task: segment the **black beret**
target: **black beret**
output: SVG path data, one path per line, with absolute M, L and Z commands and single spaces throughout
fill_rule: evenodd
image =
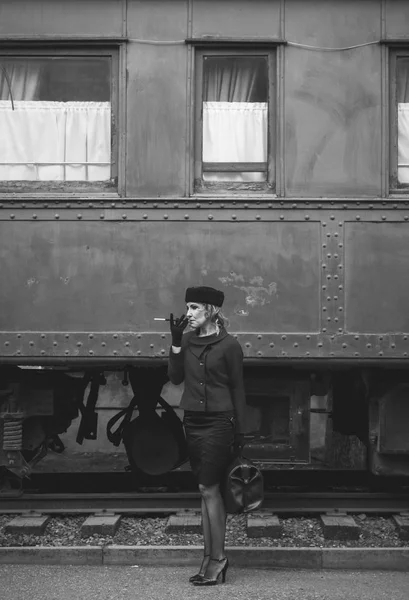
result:
M 211 287 L 203 286 L 199 286 L 195 287 L 190 287 L 186 289 L 185 300 L 186 303 L 191 302 L 196 302 L 206 304 L 210 304 L 219 307 L 223 306 L 224 297 L 224 293 L 221 291 Z

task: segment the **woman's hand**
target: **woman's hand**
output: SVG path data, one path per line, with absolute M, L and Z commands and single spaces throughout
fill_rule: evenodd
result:
M 173 314 L 171 312 L 169 322 L 170 320 L 170 328 L 172 339 L 172 346 L 181 347 L 183 333 L 188 323 L 187 317 L 183 314 L 181 317 L 174 319 Z

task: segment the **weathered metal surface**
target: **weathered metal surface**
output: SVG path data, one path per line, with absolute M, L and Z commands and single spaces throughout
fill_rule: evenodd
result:
M 232 332 L 237 334 L 247 358 L 393 358 L 405 360 L 409 352 L 409 327 L 405 326 L 405 310 L 398 304 L 389 312 L 382 308 L 394 286 L 405 297 L 407 249 L 405 238 L 409 216 L 405 200 L 386 209 L 385 203 L 348 203 L 342 211 L 339 203 L 330 209 L 290 204 L 276 208 L 248 208 L 212 203 L 204 207 L 191 202 L 159 203 L 155 209 L 141 203 L 111 203 L 114 207 L 110 209 L 103 207 L 66 208 L 67 203 L 54 208 L 21 208 L 23 203 L 13 203 L 0 213 L 2 271 L 5 277 L 0 293 L 0 356 L 16 359 L 41 357 L 137 360 L 145 358 L 166 358 L 169 346 L 168 330 L 152 318 L 183 310 L 183 289 L 190 282 L 207 282 L 226 289 L 226 310 Z M 391 264 L 391 248 L 398 265 Z M 368 318 L 373 326 L 367 327 Z
M 17 332 L 3 331 L 0 335 L 1 357 L 14 357 L 16 363 L 23 363 L 22 357 L 63 357 L 67 359 L 88 358 L 92 357 L 125 359 L 130 363 L 141 358 L 166 358 L 170 344 L 170 336 L 166 332 L 150 333 L 117 333 L 111 332 L 91 333 L 80 331 L 63 333 L 46 330 L 42 332 Z M 312 334 L 234 333 L 242 346 L 246 358 L 375 358 L 392 359 L 396 358 L 407 359 L 409 355 L 409 335 L 384 335 Z
M 235 197 L 218 196 L 192 197 L 153 198 L 146 195 L 139 197 L 132 195 L 121 197 L 114 193 L 88 194 L 43 192 L 39 194 L 31 194 L 3 193 L 0 198 L 0 215 L 0 221 L 15 217 L 27 220 L 35 219 L 35 208 L 43 208 L 40 218 L 48 220 L 61 217 L 73 220 L 82 218 L 92 220 L 106 217 L 117 221 L 128 217 L 139 218 L 141 214 L 159 220 L 166 217 L 181 220 L 185 215 L 171 209 L 193 209 L 189 216 L 197 215 L 202 220 L 204 210 L 208 219 L 212 221 L 212 216 L 218 220 L 230 220 L 237 210 L 246 208 L 245 212 L 238 215 L 246 220 L 261 220 L 266 217 L 273 215 L 273 211 L 282 211 L 279 218 L 292 220 L 300 218 L 308 220 L 312 215 L 311 211 L 317 211 L 318 219 L 325 219 L 329 210 L 343 218 L 342 211 L 347 211 L 351 218 L 359 221 L 363 210 L 367 219 L 371 221 L 381 221 L 409 220 L 409 196 L 401 195 L 386 199 L 353 197 L 349 198 L 340 196 L 332 198 L 321 197 L 311 198 L 296 197 L 284 198 L 274 196 L 250 195 L 242 195 Z M 79 213 L 79 209 L 88 209 L 83 213 Z M 164 210 L 159 214 L 157 208 Z M 13 213 L 13 209 L 18 209 L 17 213 Z M 103 212 L 97 212 L 100 207 Z
M 409 252 L 406 242 L 409 199 L 379 199 L 387 193 L 387 116 L 384 108 L 388 95 L 386 47 L 377 46 L 325 52 L 288 45 L 277 50 L 277 193 L 286 197 L 185 197 L 192 185 L 194 74 L 194 49 L 183 40 L 205 36 L 238 39 L 275 38 L 312 46 L 339 48 L 408 36 L 409 6 L 405 0 L 378 0 L 339 2 L 292 0 L 219 1 L 191 0 L 103 0 L 96 10 L 93 2 L 6 0 L 0 7 L 0 37 L 46 39 L 52 34 L 62 39 L 128 38 L 121 53 L 122 68 L 119 78 L 120 191 L 127 199 L 111 194 L 2 194 L 0 200 L 0 256 L 2 267 L 0 298 L 0 357 L 17 360 L 37 358 L 131 360 L 167 357 L 169 337 L 152 318 L 183 309 L 183 289 L 189 282 L 205 282 L 227 289 L 226 312 L 248 358 L 280 358 L 407 359 L 408 353 L 409 320 L 406 316 L 409 292 L 406 280 Z
M 0 10 L 0 36 L 23 35 L 31 37 L 53 34 L 54 35 L 69 35 L 118 36 L 123 33 L 123 23 L 126 0 L 99 0 L 97 5 L 93 2 L 85 2 L 81 0 L 60 1 L 50 0 L 2 0 Z
M 195 100 L 193 51 L 182 42 L 187 38 L 207 37 L 242 40 L 258 38 L 286 39 L 290 44 L 278 52 L 276 120 L 277 148 L 277 190 L 280 195 L 312 197 L 317 196 L 380 196 L 385 194 L 387 130 L 386 115 L 381 108 L 387 101 L 387 90 L 381 83 L 385 78 L 381 48 L 377 45 L 343 51 L 326 52 L 291 46 L 292 43 L 328 48 L 340 48 L 373 42 L 383 38 L 397 38 L 407 36 L 408 6 L 404 0 L 373 0 L 360 2 L 336 2 L 293 0 L 222 1 L 209 3 L 205 0 L 173 0 L 170 11 L 168 0 L 103 0 L 96 9 L 93 2 L 57 2 L 50 0 L 6 0 L 0 8 L 0 37 L 32 38 L 39 41 L 51 37 L 76 40 L 81 45 L 81 39 L 123 37 L 127 55 L 118 85 L 125 97 L 121 103 L 122 130 L 118 133 L 126 148 L 126 174 L 121 153 L 120 193 L 151 197 L 183 195 L 191 191 L 192 107 Z M 285 128 L 285 145 L 281 143 L 280 134 Z M 126 105 L 126 132 L 124 117 Z
M 141 44 L 137 42 L 130 42 L 127 53 L 127 194 L 166 196 L 182 195 L 185 193 L 186 171 L 186 156 L 188 135 L 187 114 L 188 109 L 187 90 L 187 57 L 188 51 L 183 41 L 187 35 L 187 2 L 183 0 L 172 0 L 170 8 L 166 0 L 151 2 L 142 1 L 129 1 L 127 17 L 128 36 L 134 40 L 151 40 L 153 44 Z M 182 40 L 179 45 L 155 44 L 166 40 L 173 41 Z
M 406 38 L 409 30 L 409 20 L 408 3 L 404 0 L 383 0 L 385 7 L 385 30 L 387 38 Z
M 174 0 L 171 4 L 166 0 L 102 0 L 96 9 L 94 2 L 40 0 L 5 0 L 0 7 L 0 40 L 12 37 L 42 41 L 54 36 L 57 42 L 66 39 L 74 40 L 123 38 L 127 56 L 120 77 L 122 130 L 118 133 L 126 151 L 126 173 L 122 153 L 119 188 L 120 193 L 150 197 L 184 195 L 191 190 L 192 131 L 193 105 L 195 98 L 193 50 L 182 42 L 186 39 L 210 36 L 243 41 L 256 38 L 285 39 L 290 45 L 277 51 L 277 84 L 278 94 L 276 106 L 277 162 L 277 191 L 280 195 L 309 197 L 328 196 L 346 196 L 379 197 L 387 193 L 387 127 L 385 106 L 388 100 L 386 58 L 378 44 L 346 50 L 325 51 L 325 48 L 342 48 L 375 42 L 381 39 L 407 39 L 409 9 L 406 0 L 368 0 L 360 2 L 306 2 L 302 0 L 249 0 L 209 2 L 205 0 Z M 316 48 L 301 48 L 290 44 L 307 44 Z M 281 143 L 280 132 L 285 130 L 285 144 Z
M 206 0 L 193 0 L 192 20 L 193 24 L 193 36 L 218 35 L 222 37 L 276 37 L 280 37 L 280 22 L 283 10 L 284 2 L 265 0 L 258 0 L 256 10 L 253 2 L 245 0 L 240 0 L 233 2 L 210 2 Z
M 381 19 L 381 7 L 383 0 L 344 0 L 334 1 L 329 4 L 326 0 L 285 0 L 285 37 L 289 40 L 307 44 L 312 46 L 345 47 L 360 43 L 372 41 L 379 39 Z M 317 22 L 321 24 L 317 28 Z M 301 40 L 300 34 L 304 36 Z
M 319 328 L 319 223 L 260 223 L 250 229 L 246 223 L 175 223 L 58 222 L 46 223 L 37 221 L 30 224 L 14 220 L 12 224 L 3 222 L 0 226 L 2 272 L 6 283 L 0 291 L 0 329 L 19 331 L 87 331 L 150 332 L 159 331 L 162 326 L 154 321 L 155 316 L 166 316 L 170 311 L 183 312 L 183 294 L 187 283 L 209 283 L 225 289 L 227 298 L 225 312 L 234 331 L 318 332 Z
M 345 228 L 346 310 L 346 329 L 351 332 L 370 333 L 409 332 L 409 314 L 407 310 L 409 303 L 409 290 L 408 279 L 409 257 L 408 226 L 404 223 L 375 223 L 362 222 L 358 223 L 346 223 Z
M 350 195 L 381 196 L 381 143 L 380 93 L 381 87 L 381 56 L 379 46 L 374 45 L 345 51 L 315 51 L 289 46 L 285 48 L 285 60 L 286 182 L 288 195 L 319 196 Z M 340 48 L 375 41 L 380 38 L 380 6 L 378 2 L 332 2 L 330 6 L 323 0 L 316 2 L 306 2 L 302 0 L 293 0 L 286 3 L 286 39 L 319 48 Z

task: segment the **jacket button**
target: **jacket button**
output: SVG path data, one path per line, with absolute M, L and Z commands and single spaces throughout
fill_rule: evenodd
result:
M 202 362 L 201 361 L 200 366 L 204 366 L 204 363 Z
M 203 403 L 203 400 L 198 401 L 201 403 Z
M 202 385 L 205 383 L 202 381 L 199 382 L 201 386 Z

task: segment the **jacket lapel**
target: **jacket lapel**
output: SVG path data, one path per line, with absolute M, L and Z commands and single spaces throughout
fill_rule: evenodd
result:
M 217 336 L 201 337 L 194 335 L 189 339 L 188 346 L 189 351 L 198 359 L 200 359 L 206 350 L 210 350 L 211 346 L 218 343 L 227 336 L 227 333 L 223 328 Z

